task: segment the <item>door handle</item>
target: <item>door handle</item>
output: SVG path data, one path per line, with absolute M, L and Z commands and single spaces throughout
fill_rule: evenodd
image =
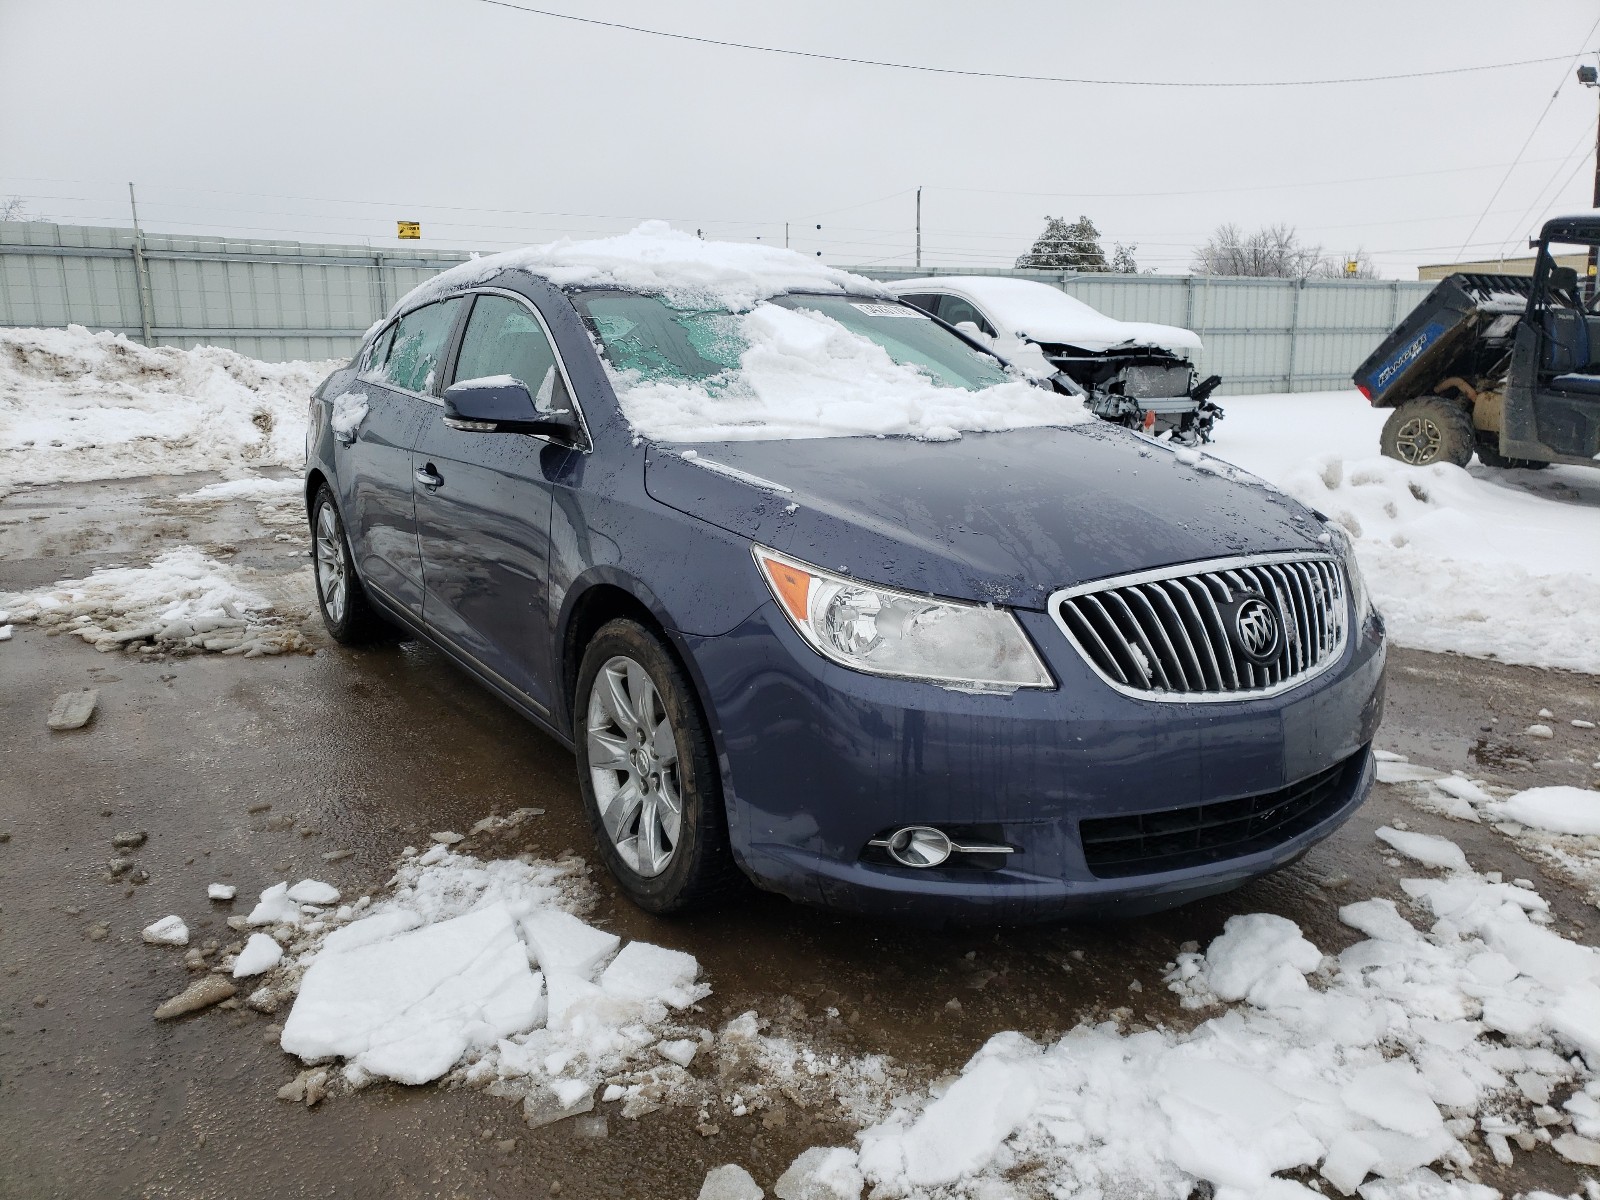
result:
M 436 490 L 443 485 L 444 480 L 431 463 L 414 471 L 414 477 L 418 484 L 431 491 Z

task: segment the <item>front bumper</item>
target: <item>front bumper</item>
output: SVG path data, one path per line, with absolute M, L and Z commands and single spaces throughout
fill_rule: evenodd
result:
M 1182 704 L 1132 699 L 1101 683 L 1043 613 L 1017 612 L 1059 683 L 1058 690 L 972 695 L 927 684 L 862 675 L 819 658 L 769 603 L 728 635 L 684 640 L 716 738 L 734 848 L 743 869 L 760 885 L 803 901 L 859 912 L 927 920 L 1023 921 L 1152 911 L 1232 888 L 1286 864 L 1338 827 L 1363 802 L 1372 784 L 1370 745 L 1381 717 L 1385 648 L 1376 621 L 1351 638 L 1339 664 L 1282 696 L 1236 703 Z M 1080 820 L 1195 806 L 1276 791 L 1346 763 L 1336 795 L 1277 843 L 1219 861 L 1107 878 L 1090 868 L 1077 832 Z M 883 862 L 866 844 L 887 830 L 910 824 L 979 828 L 1017 848 L 997 866 L 961 865 L 919 870 Z

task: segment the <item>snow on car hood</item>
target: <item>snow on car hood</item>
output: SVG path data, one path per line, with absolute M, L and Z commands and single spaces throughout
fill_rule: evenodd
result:
M 960 276 L 896 282 L 889 290 L 899 295 L 929 287 L 962 295 L 976 302 L 996 320 L 1002 334 L 1019 334 L 1035 342 L 1068 344 L 1092 351 L 1103 351 L 1127 345 L 1157 346 L 1185 356 L 1202 348 L 1201 339 L 1190 330 L 1154 323 L 1121 321 L 1107 316 L 1079 300 L 1047 284 L 1023 279 Z
M 1196 454 L 1174 450 L 1098 421 L 1078 426 L 969 435 L 948 443 L 873 437 L 707 443 L 693 448 L 653 445 L 646 454 L 646 488 L 657 501 L 811 563 L 869 581 L 948 597 L 1039 609 L 1056 588 L 1149 568 L 1241 553 L 1327 549 L 1322 526 L 1307 508 L 1253 477 Z

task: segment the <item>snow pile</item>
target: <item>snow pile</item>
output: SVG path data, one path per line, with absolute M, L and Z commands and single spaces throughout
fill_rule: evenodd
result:
M 1019 379 L 975 391 L 943 386 L 915 368 L 898 363 L 882 347 L 817 311 L 762 304 L 732 320 L 743 349 L 738 370 L 706 383 L 643 378 L 606 366 L 627 419 L 640 436 L 667 442 L 807 438 L 859 435 L 910 435 L 933 440 L 953 440 L 963 431 L 988 431 L 1041 426 L 1066 426 L 1094 420 L 1077 398 L 1062 396 Z
M 65 329 L 0 329 L 0 478 L 9 483 L 51 483 L 211 470 L 228 471 L 251 465 L 298 466 L 302 463 L 310 392 L 339 362 L 267 364 L 221 348 L 143 347 L 121 336 L 70 325 Z
M 645 221 L 625 235 L 589 240 L 568 239 L 472 259 L 426 281 L 397 304 L 395 311 L 421 297 L 476 284 L 507 268 L 519 268 L 542 275 L 560 287 L 615 287 L 648 294 L 660 294 L 685 307 L 718 307 L 738 311 L 782 293 L 798 290 L 839 294 L 885 295 L 881 285 L 780 247 L 762 244 L 707 241 L 671 227 L 664 221 Z
M 1585 1120 L 1600 1089 L 1600 953 L 1544 929 L 1548 905 L 1535 892 L 1478 876 L 1445 839 L 1400 839 L 1396 849 L 1453 867 L 1446 877 L 1402 881 L 1410 906 L 1432 920 L 1419 930 L 1390 899 L 1369 899 L 1340 909 L 1341 921 L 1367 936 L 1336 957 L 1325 957 L 1285 918 L 1261 914 L 1233 917 L 1207 951 L 1181 954 L 1168 980 L 1188 1008 L 1241 1000 L 1186 1034 L 1160 1029 L 1125 1034 L 1114 1024 L 1080 1025 L 1049 1046 L 1010 1031 L 991 1038 L 944 1091 L 895 1101 L 893 1116 L 860 1134 L 859 1166 L 879 1196 L 905 1196 L 921 1189 L 1002 1177 L 1025 1191 L 1033 1183 L 1052 1194 L 1187 1194 L 1197 1181 L 1210 1181 L 1220 1200 L 1312 1198 L 1315 1193 L 1279 1173 L 1313 1168 L 1342 1195 L 1373 1174 L 1410 1194 L 1487 1197 L 1493 1193 L 1438 1178 L 1471 1168 L 1468 1134 L 1489 1134 L 1494 1154 L 1512 1154 L 1507 1136 L 1549 1143 L 1563 1121 Z M 1560 1115 L 1558 1094 L 1586 1086 Z
M 1600 474 L 1560 466 L 1543 472 L 1495 471 L 1476 464 L 1465 470 L 1441 463 L 1419 469 L 1377 455 L 1378 437 L 1387 411 L 1371 409 L 1356 392 L 1230 398 L 1212 453 L 1253 471 L 1339 523 L 1351 535 L 1371 593 L 1397 643 L 1424 649 L 1600 674 L 1600 638 L 1593 637 L 1593 614 L 1600 610 L 1600 559 L 1579 549 L 1600 546 Z
M 284 1050 L 310 1063 L 345 1059 L 342 1077 L 352 1087 L 380 1078 L 420 1085 L 451 1073 L 467 1083 L 486 1084 L 498 1095 L 522 1098 L 530 1114 L 545 1113 L 551 1119 L 587 1110 L 601 1081 L 612 1082 L 628 1116 L 650 1110 L 689 1079 L 682 1069 L 710 1033 L 682 1024 L 680 1014 L 708 994 L 693 956 L 638 941 L 627 944 L 573 915 L 578 887 L 572 864 L 520 859 L 481 861 L 441 845 L 403 858 L 388 898 L 375 902 L 370 897 L 330 912 L 330 893 L 281 883 L 263 893 L 251 924 L 270 924 L 291 946 L 277 975 L 251 1001 L 268 1005 L 291 989 L 297 993 L 280 1038 Z
M 207 485 L 194 491 L 180 494 L 176 499 L 183 503 L 202 503 L 235 500 L 272 504 L 300 501 L 304 494 L 305 484 L 299 477 L 275 479 L 256 475 Z
M 0 595 L 0 606 L 12 621 L 76 635 L 103 652 L 134 646 L 153 651 L 211 651 L 252 657 L 306 650 L 305 638 L 274 616 L 269 600 L 242 587 L 228 568 L 193 546 L 184 546 L 163 554 L 148 566 L 98 569 L 85 579 L 59 582 L 38 592 Z

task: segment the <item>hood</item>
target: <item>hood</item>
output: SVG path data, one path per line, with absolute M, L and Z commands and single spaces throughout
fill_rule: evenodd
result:
M 1055 589 L 1140 570 L 1240 553 L 1325 549 L 1321 524 L 1310 511 L 1274 488 L 1234 468 L 1096 422 L 1069 428 L 1040 428 L 965 436 L 949 442 L 867 437 L 708 443 L 692 447 L 654 444 L 647 449 L 645 487 L 658 502 L 813 564 L 877 583 L 959 599 L 1039 609 Z

